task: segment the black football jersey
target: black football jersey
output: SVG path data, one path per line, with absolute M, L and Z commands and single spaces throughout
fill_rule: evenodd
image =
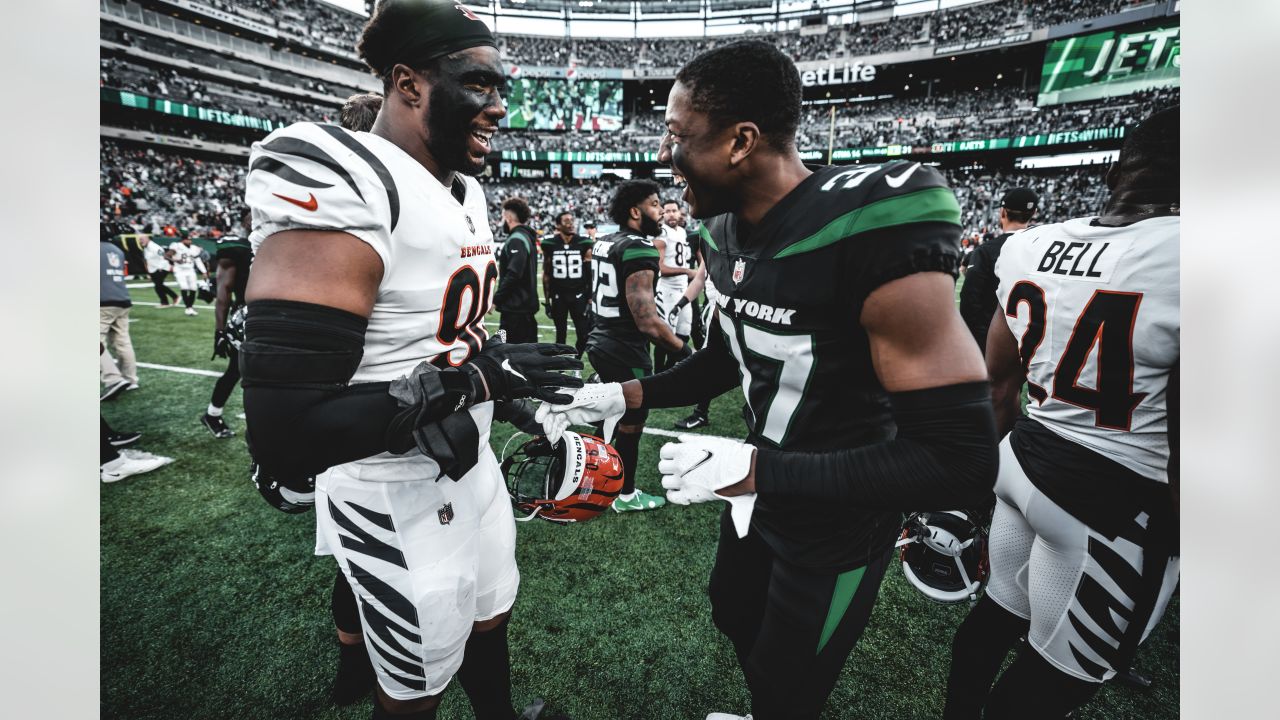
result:
M 243 304 L 245 296 L 253 253 L 248 239 L 232 234 L 225 234 L 218 239 L 216 245 L 215 263 L 219 263 L 224 259 L 233 262 L 236 270 L 235 282 L 232 288 L 232 305 Z
M 589 352 L 600 352 L 626 367 L 651 369 L 652 365 L 649 338 L 638 329 L 625 298 L 626 277 L 637 271 L 652 270 L 656 286 L 659 254 L 652 240 L 630 231 L 623 231 L 597 239 L 592 248 L 593 291 L 592 298 L 593 325 L 587 344 Z
M 544 263 L 550 277 L 550 291 L 557 295 L 574 295 L 591 291 L 592 286 L 592 277 L 591 262 L 588 258 L 594 241 L 584 236 L 574 235 L 569 244 L 565 244 L 558 233 L 553 233 L 541 243 Z
M 700 232 L 710 277 L 720 294 L 717 302 L 722 333 L 741 370 L 749 443 L 762 447 L 794 451 L 825 451 L 856 447 L 889 440 L 895 432 L 886 392 L 875 375 L 866 334 L 859 320 L 865 298 L 880 285 L 916 272 L 935 271 L 956 275 L 959 259 L 959 205 L 939 172 L 916 162 L 894 161 L 883 164 L 821 167 L 773 207 L 756 227 L 748 228 L 730 213 L 707 220 Z M 752 521 L 777 553 L 795 563 L 814 568 L 847 569 L 861 565 L 890 545 L 900 524 L 899 514 L 845 507 L 819 507 L 811 501 L 761 497 Z

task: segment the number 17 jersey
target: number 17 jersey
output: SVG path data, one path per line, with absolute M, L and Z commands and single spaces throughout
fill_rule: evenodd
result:
M 1097 226 L 1089 217 L 1028 229 L 1008 239 L 995 268 L 999 283 L 996 296 L 1019 348 L 1028 383 L 1028 415 L 1055 434 L 1095 452 L 1147 478 L 1167 482 L 1168 457 L 1166 393 L 1170 371 L 1179 358 L 1179 246 L 1180 218 L 1158 217 L 1121 227 Z

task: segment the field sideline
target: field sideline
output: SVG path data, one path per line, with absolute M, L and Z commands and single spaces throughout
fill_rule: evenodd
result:
M 240 390 L 233 394 L 224 416 L 238 436 L 217 441 L 197 422 L 209 400 L 214 377 L 143 366 L 138 389 L 102 406 L 102 415 L 117 429 L 143 431 L 138 448 L 176 459 L 161 470 L 100 487 L 101 717 L 151 719 L 307 718 L 364 720 L 370 713 L 368 701 L 345 709 L 331 706 L 326 696 L 337 651 L 328 607 L 335 566 L 330 558 L 313 556 L 314 515 L 286 516 L 263 503 L 248 478 Z M 714 555 L 719 503 L 603 517 L 582 526 L 562 527 L 539 521 L 519 524 L 517 554 L 523 580 L 510 631 L 514 700 L 521 706 L 537 696 L 577 720 L 702 719 L 709 711 L 748 712 L 748 698 L 731 648 L 712 626 L 705 586 Z M 895 565 L 886 576 L 872 620 L 833 694 L 824 718 L 925 719 L 941 715 L 952 635 L 968 606 L 939 606 L 916 594 Z M 1176 595 L 1166 616 L 1138 654 L 1137 667 L 1156 681 L 1148 691 L 1109 684 L 1078 717 L 1087 720 L 1164 719 L 1178 717 L 1178 599 Z M 220 373 L 227 361 L 212 360 L 213 306 L 198 303 L 199 317 L 137 303 L 132 312 L 131 335 L 140 363 Z M 739 391 L 715 400 L 707 434 L 743 437 Z M 651 492 L 661 491 L 655 463 L 663 435 L 647 434 L 642 441 L 639 486 Z M 438 718 L 448 720 L 472 717 L 465 695 L 454 682 L 446 693 Z M 668 433 L 687 409 L 652 411 L 648 426 Z M 513 429 L 495 423 L 492 444 L 498 453 Z M 130 289 L 135 302 L 155 303 L 155 293 L 147 286 Z

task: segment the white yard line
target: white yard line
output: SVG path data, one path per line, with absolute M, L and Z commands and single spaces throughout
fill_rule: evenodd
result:
M 138 362 L 137 366 L 143 368 L 179 373 L 211 377 L 220 377 L 223 373 L 221 372 L 201 369 L 170 366 L 152 363 Z
M 180 367 L 150 363 L 138 362 L 137 367 L 193 375 L 212 377 L 220 377 L 223 373 L 215 371 L 201 369 Z M 647 434 L 664 437 L 677 438 L 685 434 L 680 432 L 645 426 L 643 432 Z M 703 436 L 732 440 L 740 440 L 740 438 L 730 438 L 723 436 L 705 435 Z
M 136 300 L 131 303 L 136 306 L 161 307 L 161 304 L 157 302 L 139 301 Z M 537 325 L 538 328 L 544 330 L 555 330 L 554 325 Z M 196 305 L 197 309 L 206 309 L 212 312 L 214 306 L 210 305 Z M 499 325 L 498 321 L 486 321 L 486 326 L 495 327 Z M 175 302 L 171 307 L 178 305 Z

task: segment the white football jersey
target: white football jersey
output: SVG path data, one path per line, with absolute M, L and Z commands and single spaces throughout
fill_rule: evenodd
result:
M 997 295 L 1027 371 L 1029 415 L 1060 436 L 1084 446 L 1148 478 L 1167 482 L 1168 457 L 1166 390 L 1171 369 L 1180 357 L 1179 217 L 1158 217 L 1118 228 L 1093 226 L 1091 217 L 1031 228 L 1007 239 L 995 268 L 999 283 Z
M 423 166 L 391 142 L 371 133 L 352 133 L 334 125 L 302 122 L 277 130 L 252 146 L 245 198 L 252 210 L 253 228 L 249 238 L 255 254 L 266 237 L 285 230 L 335 230 L 348 233 L 370 245 L 382 259 L 383 274 L 365 336 L 364 353 L 352 383 L 387 381 L 406 374 L 425 359 L 440 365 L 462 365 L 488 338 L 483 319 L 491 309 L 498 276 L 483 190 L 474 178 L 457 174 L 455 184 L 466 190 L 461 201 Z M 481 403 L 469 409 L 481 433 L 480 446 L 487 447 L 493 403 Z
M 164 255 L 166 248 L 158 242 L 151 240 L 148 243 L 144 253 L 148 272 L 152 273 L 160 271 L 168 271 L 172 269 L 172 265 Z
M 663 265 L 688 269 L 692 268 L 692 254 L 685 229 L 678 227 L 673 228 L 663 223 L 660 237 L 664 243 Z M 688 286 L 689 278 L 685 275 L 675 275 L 673 276 L 660 276 L 658 282 L 658 290 L 664 294 L 669 291 L 676 296 L 683 293 Z
M 167 249 L 173 251 L 174 255 L 171 261 L 174 272 L 191 272 L 198 271 L 203 274 L 206 270 L 203 263 L 200 259 L 201 248 L 193 243 L 189 247 L 179 240 L 170 244 Z

